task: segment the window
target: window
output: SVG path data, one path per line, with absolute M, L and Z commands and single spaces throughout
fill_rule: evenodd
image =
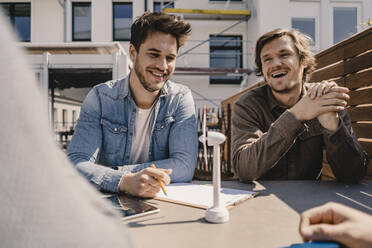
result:
M 210 39 L 210 67 L 215 68 L 242 68 L 242 36 L 228 36 L 220 35 L 216 36 L 211 34 Z M 240 84 L 242 80 L 242 76 L 210 76 L 210 84 Z
M 355 7 L 334 7 L 333 12 L 333 35 L 334 43 L 337 43 L 354 34 L 357 32 L 357 8 Z
M 113 40 L 116 41 L 126 41 L 130 40 L 131 35 L 130 30 L 132 24 L 133 10 L 132 3 L 114 3 L 113 6 Z
M 161 12 L 161 3 L 159 2 L 154 2 L 154 7 L 153 5 L 154 12 Z M 163 4 L 163 8 L 174 8 L 174 2 L 164 2 Z
M 30 15 L 31 17 L 31 4 L 29 3 L 1 3 L 0 5 L 3 9 L 6 17 L 8 19 L 15 29 L 19 37 L 19 40 L 23 42 L 30 42 L 30 38 L 31 20 Z
M 74 127 L 76 123 L 76 112 L 74 109 L 72 112 L 72 126 Z
M 67 111 L 68 110 L 64 109 L 62 111 L 62 124 L 63 128 L 65 128 L 67 124 Z
M 72 2 L 72 19 L 73 17 L 72 24 L 72 40 L 75 41 L 90 41 L 91 39 L 91 4 L 89 3 L 78 3 L 74 2 L 73 4 Z
M 307 35 L 312 39 L 314 43 L 311 45 L 314 45 L 316 41 L 315 38 L 315 18 L 292 18 L 291 23 L 292 21 L 292 28 L 297 30 Z

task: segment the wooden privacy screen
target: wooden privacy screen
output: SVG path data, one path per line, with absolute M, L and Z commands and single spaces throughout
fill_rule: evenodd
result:
M 316 55 L 317 67 L 316 71 L 312 74 L 310 82 L 318 82 L 324 80 L 333 80 L 340 85 L 350 88 L 350 99 L 348 103 L 348 108 L 352 121 L 352 125 L 355 133 L 360 143 L 369 156 L 370 160 L 367 177 L 372 178 L 372 27 L 343 41 L 328 49 L 321 52 Z M 323 175 L 325 179 L 334 178 L 334 177 L 325 159 L 323 166 Z
M 367 174 L 367 178 L 372 179 L 372 27 L 345 40 L 321 52 L 316 55 L 317 67 L 311 78 L 310 82 L 318 82 L 324 80 L 335 80 L 340 85 L 350 88 L 350 99 L 348 103 L 348 108 L 352 121 L 352 125 L 360 143 L 369 156 L 370 160 Z M 230 97 L 221 102 L 222 109 L 232 108 L 235 101 L 242 95 L 248 91 L 264 84 L 264 82 L 259 82 L 242 91 L 237 94 Z M 334 178 L 325 157 L 324 161 L 322 175 L 325 180 Z M 226 143 L 224 152 L 232 154 L 230 150 Z M 230 163 L 232 164 L 232 158 Z

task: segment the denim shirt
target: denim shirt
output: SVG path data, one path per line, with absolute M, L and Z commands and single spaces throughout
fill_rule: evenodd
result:
M 113 192 L 118 192 L 118 186 L 121 178 L 127 172 L 138 172 L 154 163 L 156 167 L 173 170 L 170 176 L 172 182 L 184 182 L 191 181 L 193 176 L 197 158 L 197 149 L 198 145 L 195 108 L 191 92 L 187 87 L 168 81 L 164 85 L 154 105 L 154 113 L 151 118 L 150 125 L 150 143 L 148 156 L 149 162 L 141 164 L 129 164 L 137 107 L 131 95 L 128 77 L 122 79 L 110 81 L 96 86 L 89 92 L 83 103 L 75 131 L 67 151 L 67 155 L 71 161 L 84 176 L 93 183 L 98 190 Z M 117 170 L 117 166 L 124 166 L 122 171 Z

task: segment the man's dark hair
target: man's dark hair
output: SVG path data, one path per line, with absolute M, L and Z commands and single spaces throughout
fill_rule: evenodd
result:
M 300 31 L 292 30 L 280 29 L 276 29 L 263 35 L 257 40 L 255 51 L 255 61 L 256 67 L 255 71 L 257 76 L 263 76 L 261 56 L 261 52 L 264 46 L 271 41 L 272 41 L 281 37 L 287 36 L 291 38 L 297 50 L 299 57 L 300 61 L 304 66 L 303 78 L 303 82 L 306 82 L 311 74 L 315 69 L 315 59 L 312 53 L 309 48 L 309 43 L 311 42 L 311 38 L 306 35 L 299 32 Z
M 135 22 L 131 25 L 131 39 L 130 43 L 134 46 L 137 52 L 139 51 L 141 44 L 143 44 L 149 35 L 153 34 L 155 32 L 160 32 L 171 35 L 176 38 L 177 42 L 177 50 L 184 45 L 191 31 L 191 27 L 189 23 L 186 22 L 177 16 L 158 12 L 145 12 L 144 14 L 136 18 Z

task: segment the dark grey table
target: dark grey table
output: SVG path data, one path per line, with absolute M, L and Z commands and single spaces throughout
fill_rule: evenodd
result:
M 302 242 L 298 229 L 299 217 L 301 212 L 309 208 L 331 201 L 342 203 L 372 215 L 372 181 L 364 181 L 356 185 L 350 185 L 329 181 L 261 181 L 250 184 L 245 184 L 234 181 L 227 181 L 222 183 L 223 187 L 258 191 L 259 195 L 235 207 L 230 210 L 230 221 L 224 224 L 209 224 L 204 219 L 205 211 L 200 209 L 170 203 L 154 200 L 148 200 L 148 202 L 160 208 L 160 213 L 153 215 L 135 219 L 127 222 L 131 234 L 136 247 L 189 248 L 204 247 L 214 248 L 221 247 L 227 248 L 240 247 L 281 247 Z M 205 182 L 193 182 L 197 183 L 207 183 Z

